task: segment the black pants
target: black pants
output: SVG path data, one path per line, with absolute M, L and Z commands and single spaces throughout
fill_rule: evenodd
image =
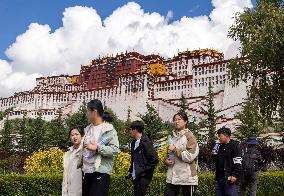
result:
M 252 196 L 256 196 L 257 188 L 258 174 L 257 172 L 253 172 L 255 173 L 248 175 L 250 174 L 245 174 L 244 173 L 243 178 L 239 186 L 239 192 L 240 190 L 239 194 L 240 196 L 244 196 L 246 195 L 245 192 L 246 194 L 246 189 L 249 188 L 249 195 Z
M 136 179 L 132 182 L 134 182 L 134 196 L 145 196 L 147 191 L 147 187 L 148 188 L 151 181 L 151 178 L 148 178 L 142 177 L 138 179 Z
M 178 196 L 181 188 L 182 190 L 182 195 L 185 196 L 194 196 L 195 191 L 195 187 L 197 186 L 187 185 L 175 185 L 168 183 L 167 183 L 165 192 L 164 196 Z
M 107 196 L 108 194 L 110 183 L 110 177 L 108 174 L 104 174 L 95 172 L 96 173 L 87 173 L 84 175 L 82 187 L 82 196 Z

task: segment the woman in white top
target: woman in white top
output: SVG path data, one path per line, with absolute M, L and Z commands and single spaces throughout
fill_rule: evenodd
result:
M 82 149 L 81 141 L 84 134 L 85 133 L 78 128 L 76 128 L 71 130 L 69 134 L 71 141 L 73 145 L 64 155 L 63 164 L 64 162 L 64 169 L 62 187 L 62 196 L 82 196 L 82 172 L 81 168 L 77 169 L 77 163 L 80 157 L 80 153 Z

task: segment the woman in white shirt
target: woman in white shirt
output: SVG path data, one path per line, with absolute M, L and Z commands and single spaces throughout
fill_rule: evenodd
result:
M 62 196 L 82 196 L 82 172 L 81 168 L 77 169 L 77 163 L 80 157 L 80 153 L 82 150 L 81 140 L 82 140 L 84 133 L 83 131 L 78 128 L 75 128 L 71 130 L 69 134 L 71 141 L 73 145 L 64 155 L 63 163 L 64 165 L 64 169 L 62 187 Z

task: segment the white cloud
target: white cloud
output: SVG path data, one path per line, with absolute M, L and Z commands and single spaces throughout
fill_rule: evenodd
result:
M 233 22 L 234 13 L 242 11 L 244 7 L 252 7 L 251 0 L 212 0 L 213 9 L 209 16 L 188 17 L 186 16 L 177 21 L 170 22 L 174 13 L 170 10 L 166 16 L 163 16 L 158 13 L 146 13 L 137 3 L 131 2 L 123 6 L 116 9 L 112 14 L 102 21 L 94 8 L 77 6 L 75 7 L 66 8 L 63 14 L 63 26 L 52 32 L 49 25 L 43 25 L 36 23 L 30 24 L 26 32 L 18 36 L 15 42 L 5 51 L 10 62 L 0 60 L 0 88 L 9 90 L 0 91 L 0 96 L 19 90 L 25 90 L 33 87 L 35 83 L 35 77 L 41 75 L 78 73 L 81 65 L 89 62 L 100 55 L 111 54 L 121 52 L 135 50 L 146 54 L 153 53 L 158 53 L 168 57 L 176 54 L 178 50 L 195 49 L 209 47 L 216 48 L 224 52 L 226 57 L 230 57 L 236 54 L 239 44 L 234 42 L 227 37 L 228 29 Z
M 33 87 L 33 85 L 36 79 L 37 78 L 41 76 L 40 74 L 36 74 L 36 73 L 28 75 L 26 73 L 22 72 L 15 72 L 10 75 L 4 80 L 0 82 L 0 85 L 4 87 L 4 88 L 1 89 L 7 90 L 2 93 L 7 94 L 10 90 L 17 91 L 24 90 L 28 90 Z
M 8 62 L 4 60 L 1 60 L 0 58 L 0 74 L 1 72 L 0 77 L 0 81 L 1 81 L 7 77 L 11 72 L 12 74 L 12 69 Z

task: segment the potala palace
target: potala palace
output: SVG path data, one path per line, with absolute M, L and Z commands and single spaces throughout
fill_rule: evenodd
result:
M 179 110 L 180 99 L 182 94 L 186 97 L 188 105 L 188 111 L 190 118 L 198 120 L 202 118 L 206 115 L 201 109 L 204 104 L 210 81 L 212 85 L 215 97 L 214 102 L 218 115 L 222 115 L 217 126 L 220 127 L 225 125 L 233 128 L 237 122 L 234 118 L 235 113 L 240 111 L 243 100 L 246 96 L 246 85 L 242 84 L 237 87 L 232 87 L 227 78 L 227 68 L 228 60 L 225 60 L 223 53 L 212 49 L 202 49 L 198 50 L 179 52 L 176 56 L 166 59 L 158 55 L 150 55 L 146 56 L 135 52 L 128 52 L 114 56 L 101 57 L 93 60 L 87 65 L 81 65 L 80 73 L 77 75 L 63 75 L 37 78 L 35 87 L 31 91 L 17 92 L 12 97 L 0 98 L 0 110 L 4 111 L 12 108 L 9 114 L 9 119 L 18 118 L 25 116 L 35 118 L 41 113 L 43 119 L 48 120 L 56 118 L 60 109 L 65 116 L 78 110 L 83 103 L 95 98 L 100 99 L 105 105 L 113 110 L 119 118 L 126 120 L 129 108 L 131 111 L 131 118 L 136 119 L 138 113 L 144 113 L 146 110 L 146 102 L 155 106 L 163 120 L 167 120 L 171 121 L 173 114 Z

